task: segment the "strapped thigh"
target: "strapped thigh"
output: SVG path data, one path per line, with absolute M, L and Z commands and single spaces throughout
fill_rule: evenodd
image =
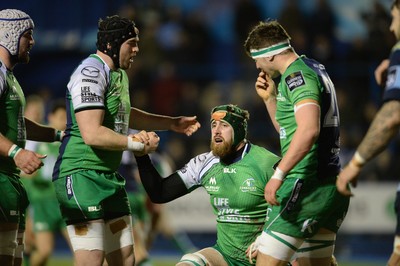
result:
M 297 257 L 317 258 L 321 258 L 330 257 L 333 255 L 335 245 L 336 233 L 330 233 L 328 234 L 317 234 L 310 238 L 305 239 L 303 243 L 297 252 Z

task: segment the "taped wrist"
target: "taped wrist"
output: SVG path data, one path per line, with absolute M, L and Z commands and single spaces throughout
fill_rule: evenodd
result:
M 143 151 L 144 149 L 144 144 L 140 142 L 132 140 L 134 139 L 130 137 L 128 137 L 127 140 L 127 149 L 133 151 Z
M 362 157 L 358 151 L 354 154 L 354 155 L 350 162 L 350 165 L 357 168 L 362 168 L 366 162 L 366 160 Z
M 286 173 L 284 172 L 280 169 L 278 168 L 280 167 L 277 167 L 272 177 L 270 178 L 273 179 L 277 179 L 281 181 L 284 181 L 282 180 L 286 177 Z

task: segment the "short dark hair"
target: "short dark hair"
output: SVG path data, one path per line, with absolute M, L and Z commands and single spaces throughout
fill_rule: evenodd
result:
M 250 49 L 259 49 L 263 48 L 291 39 L 289 35 L 279 22 L 275 20 L 269 20 L 265 21 L 262 21 L 251 30 L 244 44 L 245 51 L 250 57 Z

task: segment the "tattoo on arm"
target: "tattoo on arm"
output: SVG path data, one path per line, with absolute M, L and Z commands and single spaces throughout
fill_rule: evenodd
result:
M 385 149 L 393 138 L 397 135 L 400 127 L 400 101 L 392 101 L 386 102 L 378 112 L 373 121 L 366 135 L 361 143 L 357 149 L 360 153 L 367 161 L 373 158 Z

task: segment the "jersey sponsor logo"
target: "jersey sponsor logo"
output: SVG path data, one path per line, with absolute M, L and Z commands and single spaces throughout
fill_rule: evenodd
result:
M 17 88 L 14 86 L 12 86 L 12 93 L 10 93 L 9 99 L 13 101 L 18 101 L 20 100 L 20 96 L 17 91 Z
M 218 192 L 220 188 L 220 186 L 216 186 L 217 182 L 215 177 L 211 177 L 209 181 L 209 185 L 205 185 L 204 187 L 207 191 L 208 192 Z
M 81 88 L 81 102 L 84 103 L 97 102 L 101 102 L 101 100 L 102 98 L 94 93 L 92 93 L 89 86 L 84 86 L 82 87 Z
M 255 183 L 255 179 L 253 178 L 249 178 L 245 180 L 240 187 L 240 189 L 241 191 L 246 193 L 247 192 L 252 192 L 256 191 Z
M 236 168 L 224 168 L 223 171 L 225 173 L 232 174 L 236 174 L 237 172 L 236 173 Z
M 101 210 L 101 206 L 88 206 L 88 211 L 91 212 L 96 212 Z
M 98 84 L 98 81 L 91 79 L 82 79 L 82 82 L 86 82 L 91 83 Z
M 182 174 L 185 174 L 188 170 L 188 166 L 187 163 L 184 167 L 179 170 Z
M 98 77 L 100 72 L 99 69 L 96 68 L 91 66 L 86 66 L 88 67 L 84 67 L 81 71 L 81 73 L 85 76 L 91 77 L 93 78 Z
M 209 181 L 209 184 L 214 185 L 216 185 L 216 181 L 215 177 L 211 177 Z
M 215 197 L 213 201 L 214 202 L 214 206 L 218 208 L 225 207 L 229 207 L 229 198 L 223 198 Z
M 303 85 L 305 85 L 305 81 L 303 75 L 301 71 L 297 71 L 289 75 L 285 78 L 285 81 L 290 91 L 291 91 Z
M 10 210 L 10 216 L 19 216 L 19 211 L 17 210 Z

